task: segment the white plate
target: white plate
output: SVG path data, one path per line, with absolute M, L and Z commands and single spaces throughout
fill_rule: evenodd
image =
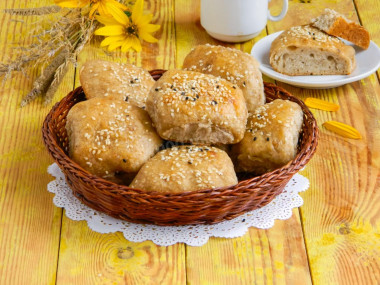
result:
M 380 66 L 380 49 L 372 40 L 368 49 L 364 50 L 355 46 L 345 40 L 345 43 L 354 47 L 356 52 L 356 61 L 357 65 L 354 71 L 349 75 L 335 75 L 313 76 L 290 76 L 279 73 L 273 70 L 269 62 L 269 53 L 272 41 L 283 32 L 281 31 L 276 33 L 269 35 L 262 39 L 254 45 L 251 51 L 251 55 L 255 57 L 260 62 L 260 69 L 262 73 L 276 80 L 296 86 L 307 88 L 321 89 L 324 88 L 331 88 L 336 87 L 362 79 L 375 72 Z

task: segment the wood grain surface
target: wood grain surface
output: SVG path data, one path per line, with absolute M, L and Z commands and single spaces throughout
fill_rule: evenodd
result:
M 321 131 L 321 136 L 317 153 L 304 172 L 310 180 L 311 188 L 303 194 L 305 204 L 301 208 L 302 223 L 306 242 L 312 278 L 315 284 L 380 284 L 380 240 L 380 211 L 378 206 L 380 201 L 379 159 L 380 151 L 378 142 L 380 134 L 379 122 L 376 118 L 380 118 L 380 93 L 379 83 L 375 74 L 369 77 L 358 82 L 327 90 L 307 90 L 280 83 L 279 84 L 298 97 L 302 99 L 309 97 L 314 97 L 337 103 L 342 107 L 337 113 L 331 113 L 317 110 L 313 111 Z M 353 2 L 348 0 L 341 1 L 296 1 L 290 2 L 289 13 L 282 22 L 268 23 L 268 29 L 270 33 L 292 26 L 296 23 L 304 24 L 311 18 L 317 16 L 326 7 L 332 8 L 355 21 L 359 19 Z M 364 138 L 357 141 L 343 138 L 328 131 L 321 126 L 324 121 L 334 120 L 346 123 L 358 129 Z M 359 16 L 363 23 L 372 21 L 365 18 L 369 16 L 369 11 L 360 15 L 359 9 Z M 369 8 L 371 4 L 366 1 L 365 5 Z M 305 12 L 299 14 L 300 9 Z M 371 32 L 377 30 L 373 27 Z
M 27 77 L 20 74 L 15 74 L 4 85 L 0 84 L 0 284 L 55 284 L 62 211 L 51 203 L 53 195 L 47 192 L 46 185 L 52 178 L 47 173 L 47 168 L 52 162 L 42 143 L 41 129 L 42 123 L 51 106 L 44 107 L 41 99 L 21 109 L 19 106 L 22 99 L 30 90 L 37 74 L 34 69 Z M 14 45 L 21 43 L 30 43 L 32 39 L 29 33 L 31 23 L 38 21 L 38 17 L 23 18 L 0 13 L 0 62 L 14 57 Z M 0 10 L 7 8 L 22 8 L 51 4 L 48 0 L 35 3 L 24 1 L 0 1 Z M 74 70 L 72 67 L 66 75 L 58 91 L 57 99 L 68 93 L 73 87 Z
M 294 209 L 292 217 L 285 221 L 276 221 L 274 227 L 268 230 L 250 229 L 244 236 L 233 239 L 212 238 L 203 247 L 193 247 L 180 244 L 162 248 L 151 242 L 134 243 L 126 240 L 121 233 L 101 234 L 93 232 L 85 222 L 72 221 L 64 216 L 62 210 L 53 206 L 52 197 L 46 190 L 46 184 L 53 179 L 45 170 L 52 162 L 42 144 L 41 125 L 51 106 L 44 107 L 40 99 L 22 109 L 18 107 L 22 98 L 30 89 L 38 73 L 34 69 L 29 78 L 19 74 L 0 87 L 0 284 L 293 284 L 380 284 L 380 126 L 380 85 L 376 74 L 357 82 L 333 89 L 318 90 L 302 89 L 278 82 L 283 87 L 299 98 L 315 97 L 337 103 L 342 108 L 336 113 L 313 110 L 319 125 L 328 120 L 336 120 L 355 126 L 363 136 L 362 140 L 345 139 L 322 128 L 318 151 L 310 163 L 302 173 L 310 180 L 311 186 L 302 196 L 305 204 L 299 209 Z M 289 0 L 289 12 L 281 22 L 268 22 L 267 29 L 252 41 L 234 45 L 220 42 L 209 37 L 199 23 L 200 0 L 145 0 L 145 10 L 154 14 L 154 22 L 162 26 L 155 36 L 160 40 L 156 44 L 144 44 L 141 54 L 116 52 L 110 53 L 99 47 L 101 38 L 96 38 L 83 50 L 78 59 L 78 67 L 88 60 L 98 58 L 120 62 L 129 62 L 148 69 L 181 67 L 184 58 L 194 45 L 206 43 L 225 45 L 249 52 L 254 44 L 268 33 L 272 33 L 296 25 L 304 24 L 328 7 L 346 15 L 349 19 L 361 22 L 370 32 L 373 41 L 380 45 L 380 27 L 378 23 L 380 5 L 378 0 L 319 0 Z M 38 19 L 14 17 L 0 13 L 0 62 L 14 55 L 13 46 L 17 43 L 31 41 L 29 24 Z M 55 102 L 79 85 L 78 73 L 71 67 L 60 87 Z M 52 1 L 5 0 L 0 2 L 0 9 L 49 5 Z M 271 0 L 270 7 L 273 15 L 280 12 L 282 0 Z M 264 81 L 274 81 L 264 76 Z

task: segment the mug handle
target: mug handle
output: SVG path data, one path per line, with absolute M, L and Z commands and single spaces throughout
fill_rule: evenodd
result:
M 269 9 L 268 11 L 268 19 L 272 21 L 278 21 L 282 19 L 283 19 L 287 12 L 288 8 L 288 0 L 283 0 L 283 6 L 282 10 L 280 14 L 276 16 L 272 16 L 270 13 Z M 270 2 L 270 0 L 267 1 Z

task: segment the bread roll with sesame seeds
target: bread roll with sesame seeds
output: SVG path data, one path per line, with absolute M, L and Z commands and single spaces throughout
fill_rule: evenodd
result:
M 289 75 L 339 75 L 350 74 L 354 70 L 356 65 L 354 48 L 345 44 L 337 38 L 329 35 L 320 30 L 309 25 L 293 27 L 280 34 L 272 43 L 270 51 L 270 63 L 273 69 L 281 73 Z
M 161 137 L 167 140 L 197 144 L 224 144 L 237 143 L 243 138 L 247 117 L 247 110 L 244 98 L 241 90 L 230 82 L 213 76 L 191 71 L 177 70 L 169 70 L 159 79 L 151 90 L 147 102 L 147 110 L 157 130 Z
M 254 173 L 258 175 L 268 172 L 285 165 L 296 156 L 299 136 L 303 122 L 303 113 L 301 107 L 296 103 L 286 100 L 277 99 L 260 107 L 249 117 L 245 134 L 242 141 L 232 146 L 231 156 L 235 162 L 236 171 Z
M 162 142 L 161 138 L 156 133 L 147 112 L 138 107 L 123 101 L 117 101 L 106 98 L 95 98 L 78 103 L 71 108 L 67 116 L 66 129 L 68 134 L 69 144 L 69 156 L 83 168 L 91 173 L 107 180 L 122 184 L 129 184 L 132 179 L 127 180 L 135 175 L 144 163 L 157 152 Z
M 87 99 L 96 98 L 110 98 L 116 100 L 121 100 L 126 101 L 141 108 L 145 108 L 145 105 L 149 92 L 155 81 L 147 71 L 139 67 L 126 63 L 119 63 L 100 60 L 91 60 L 93 61 L 88 61 L 81 67 L 79 75 L 80 81 L 81 84 Z
M 159 152 L 145 163 L 129 187 L 137 188 L 148 192 L 179 193 L 193 191 L 204 189 L 233 186 L 238 183 L 233 164 L 227 153 L 217 148 L 211 147 L 189 145 L 191 146 L 181 146 L 163 150 Z
M 183 69 L 201 72 L 206 74 L 210 74 L 225 79 L 230 82 L 237 85 L 242 91 L 246 101 L 248 112 L 252 112 L 257 107 L 265 103 L 265 97 L 263 85 L 262 75 L 259 69 L 259 64 L 255 58 L 248 54 L 239 50 L 221 46 L 201 45 L 194 48 L 186 57 L 183 64 Z

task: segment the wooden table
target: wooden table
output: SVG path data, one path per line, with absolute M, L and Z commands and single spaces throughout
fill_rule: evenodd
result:
M 22 98 L 31 89 L 36 73 L 28 77 L 16 75 L 1 87 L 0 107 L 0 284 L 246 284 L 380 284 L 380 90 L 378 73 L 360 81 L 337 88 L 322 90 L 303 89 L 277 83 L 300 98 L 315 97 L 338 103 L 342 108 L 336 113 L 313 111 L 319 124 L 331 119 L 344 122 L 357 128 L 363 136 L 362 141 L 342 138 L 320 127 L 321 136 L 317 153 L 302 174 L 312 182 L 309 190 L 301 194 L 305 202 L 301 208 L 293 210 L 293 216 L 285 221 L 276 221 L 274 227 L 268 230 L 250 229 L 243 237 L 232 239 L 212 238 L 203 247 L 193 247 L 180 244 L 161 248 L 150 241 L 139 243 L 128 242 L 120 233 L 102 234 L 91 231 L 85 222 L 72 221 L 66 217 L 63 210 L 54 206 L 52 202 L 53 195 L 47 192 L 46 184 L 53 179 L 46 170 L 52 161 L 42 143 L 41 134 L 42 121 L 52 106 L 44 107 L 40 100 L 20 109 L 19 104 Z M 181 0 L 146 0 L 145 8 L 154 14 L 154 22 L 163 26 L 156 36 L 161 40 L 156 44 L 144 44 L 141 54 L 116 52 L 108 55 L 99 46 L 99 39 L 86 47 L 78 59 L 79 66 L 87 60 L 96 58 L 133 63 L 147 69 L 180 67 L 185 56 L 194 45 L 207 43 L 228 45 L 214 40 L 207 35 L 199 23 L 199 1 Z M 292 0 L 285 20 L 268 24 L 267 30 L 254 40 L 233 46 L 248 53 L 257 41 L 266 35 L 295 25 L 307 23 L 309 19 L 319 14 L 327 6 L 345 14 L 348 18 L 359 21 L 370 31 L 373 41 L 380 45 L 380 0 L 299 0 Z M 10 15 L 0 14 L 1 24 L 0 61 L 5 61 L 12 53 L 13 43 L 31 41 L 27 24 L 37 20 L 33 17 L 23 22 L 10 20 Z M 72 67 L 64 78 L 55 99 L 57 101 L 79 84 L 77 70 Z M 52 1 L 5 0 L 0 2 L 0 9 L 50 5 Z M 271 1 L 273 13 L 280 12 L 279 1 Z

